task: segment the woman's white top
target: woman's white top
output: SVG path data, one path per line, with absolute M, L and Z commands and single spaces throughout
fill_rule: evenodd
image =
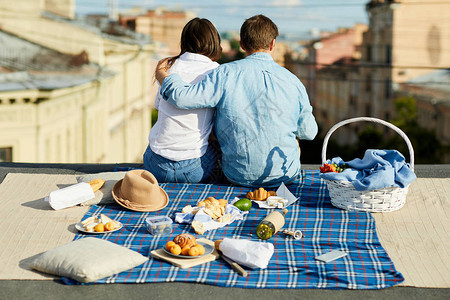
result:
M 149 144 L 153 152 L 171 160 L 178 161 L 202 157 L 207 150 L 209 135 L 213 126 L 214 108 L 210 108 L 186 110 L 177 108 L 163 99 L 159 89 L 155 102 L 155 107 L 158 111 L 158 120 L 151 130 L 149 136 Z M 177 59 L 169 70 L 169 74 L 174 73 L 178 74 L 185 82 L 192 84 L 199 82 L 212 70 L 220 65 L 203 55 L 186 52 Z

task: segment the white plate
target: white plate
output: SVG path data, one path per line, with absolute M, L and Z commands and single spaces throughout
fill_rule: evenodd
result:
M 178 255 L 173 254 L 164 247 L 163 249 L 165 253 L 171 256 L 176 258 L 189 259 L 199 258 L 207 255 L 212 253 L 214 251 L 214 247 L 208 244 L 202 242 L 198 242 L 198 244 L 202 245 L 205 249 L 205 253 L 203 255 L 195 256 Z
M 119 227 L 115 229 L 110 231 L 98 232 L 93 231 L 91 232 L 86 230 L 83 226 L 81 222 L 75 224 L 75 228 L 79 231 L 86 233 L 93 234 L 100 234 L 111 233 L 116 231 L 122 228 L 123 226 L 122 222 L 114 221 L 120 225 Z

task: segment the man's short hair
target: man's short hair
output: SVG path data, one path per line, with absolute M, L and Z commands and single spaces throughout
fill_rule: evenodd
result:
M 271 41 L 276 38 L 279 34 L 278 29 L 271 19 L 263 15 L 256 15 L 252 17 L 247 19 L 246 20 L 241 27 L 240 32 L 240 37 L 242 45 L 245 51 L 252 52 L 258 50 L 269 50 Z

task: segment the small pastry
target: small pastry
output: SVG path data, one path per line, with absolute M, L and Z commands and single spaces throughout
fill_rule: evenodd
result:
M 260 188 L 252 192 L 248 192 L 246 195 L 246 197 L 252 200 L 262 201 L 266 200 L 269 196 L 276 196 L 276 192 L 272 191 L 267 192 L 264 188 Z
M 191 247 L 197 244 L 195 237 L 190 234 L 186 233 L 182 234 L 179 234 L 172 240 L 182 248 L 186 247 L 184 246 L 189 246 Z M 181 252 L 181 249 L 180 250 Z

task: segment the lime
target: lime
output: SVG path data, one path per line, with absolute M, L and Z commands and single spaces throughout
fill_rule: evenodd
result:
M 235 206 L 242 211 L 249 211 L 251 209 L 252 205 L 252 201 L 246 198 L 243 198 L 234 203 L 234 207 Z

